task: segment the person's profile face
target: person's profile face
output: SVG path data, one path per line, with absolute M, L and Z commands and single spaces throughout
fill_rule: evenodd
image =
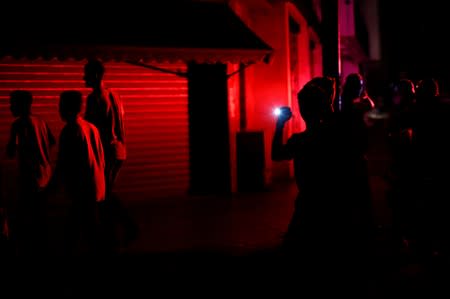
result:
M 21 109 L 20 108 L 16 100 L 12 98 L 10 100 L 10 110 L 13 116 L 16 117 L 20 116 Z

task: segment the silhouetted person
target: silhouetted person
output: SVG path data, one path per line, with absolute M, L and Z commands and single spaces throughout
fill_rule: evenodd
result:
M 393 93 L 391 111 L 389 119 L 388 134 L 392 160 L 389 173 L 390 183 L 390 188 L 388 195 L 389 202 L 392 208 L 393 216 L 393 225 L 396 237 L 398 241 L 403 241 L 403 246 L 415 239 L 414 235 L 413 226 L 414 218 L 417 216 L 415 211 L 416 203 L 416 192 L 415 188 L 416 184 L 415 163 L 413 155 L 412 134 L 413 134 L 415 103 L 415 88 L 413 82 L 403 78 L 394 88 Z
M 413 133 L 413 142 L 415 150 L 417 170 L 416 174 L 419 182 L 423 220 L 419 227 L 423 252 L 428 254 L 433 251 L 437 252 L 441 252 L 449 249 L 448 235 L 450 227 L 449 219 L 448 215 L 450 211 L 449 207 L 450 190 L 448 186 L 450 179 L 450 175 L 449 171 L 450 167 L 450 146 L 448 140 L 448 136 L 450 136 L 450 108 L 448 100 L 439 95 L 439 87 L 437 81 L 431 78 L 420 81 L 416 89 L 417 99 L 415 121 Z
M 354 73 L 347 76 L 342 88 L 341 101 L 341 109 L 335 113 L 336 128 L 339 138 L 339 144 L 335 151 L 337 156 L 346 161 L 342 168 L 339 176 L 341 188 L 342 196 L 346 196 L 348 205 L 353 212 L 352 216 L 354 223 L 359 223 L 353 228 L 360 229 L 359 233 L 354 231 L 362 237 L 370 234 L 373 227 L 373 222 L 371 204 L 371 194 L 369 178 L 368 160 L 367 156 L 369 147 L 368 114 L 374 107 L 374 103 L 367 95 L 364 88 L 364 82 L 363 78 L 360 74 Z
M 337 90 L 336 81 L 333 77 L 327 76 L 324 76 L 320 77 L 316 77 L 309 81 L 308 84 L 312 84 L 317 86 L 321 88 L 325 93 L 328 101 L 331 106 L 331 109 L 329 109 L 330 113 L 334 112 L 335 101 L 337 94 Z
M 330 121 L 331 107 L 327 93 L 321 88 L 313 84 L 306 84 L 297 95 L 301 114 L 306 124 L 306 130 L 301 133 L 294 133 L 284 145 L 282 139 L 284 126 L 292 115 L 290 108 L 286 107 L 281 108 L 281 113 L 278 119 L 272 145 L 272 160 L 277 161 L 294 159 L 295 178 L 299 190 L 299 194 L 296 200 L 294 213 L 286 233 L 283 246 L 289 251 L 301 255 L 313 255 L 318 258 L 321 254 L 329 255 L 333 249 L 326 248 L 335 244 L 337 235 L 334 230 L 337 226 L 333 223 L 340 217 L 336 207 L 337 201 L 334 194 L 335 180 L 337 173 L 336 160 L 332 152 L 336 142 Z
M 308 85 L 314 85 L 320 87 L 325 93 L 332 110 L 334 109 L 334 103 L 336 96 L 336 80 L 332 77 L 326 76 L 323 76 L 319 77 L 315 77 L 308 82 Z
M 12 225 L 12 235 L 16 243 L 18 252 L 20 254 L 40 253 L 44 248 L 46 244 L 47 229 L 45 225 L 46 221 L 46 201 L 42 192 L 47 185 L 51 176 L 50 153 L 51 147 L 55 144 L 55 140 L 46 122 L 37 116 L 32 114 L 31 110 L 33 98 L 31 92 L 20 90 L 10 93 L 10 109 L 12 114 L 16 119 L 12 124 L 9 139 L 7 146 L 7 154 L 9 158 L 13 158 L 17 156 L 19 178 L 18 185 L 19 197 L 14 209 Z
M 368 243 L 374 228 L 370 185 L 369 178 L 368 160 L 367 156 L 369 147 L 368 114 L 374 108 L 374 104 L 365 92 L 363 77 L 359 74 L 355 73 L 347 76 L 343 86 L 341 96 L 341 109 L 335 112 L 334 117 L 337 138 L 339 141 L 334 150 L 336 157 L 342 162 L 339 176 L 337 176 L 337 183 L 338 198 L 346 198 L 342 203 L 348 211 L 347 223 L 348 231 L 347 237 L 350 243 L 354 242 L 354 246 L 363 251 L 368 249 Z
M 439 177 L 441 172 L 446 170 L 440 167 L 441 159 L 445 158 L 443 150 L 447 147 L 434 148 L 440 144 L 444 145 L 444 139 L 442 135 L 445 131 L 445 111 L 441 110 L 445 107 L 440 102 L 438 83 L 433 79 L 424 79 L 419 82 L 417 88 L 417 100 L 413 137 L 417 151 L 420 174 L 429 179 Z
M 7 211 L 6 204 L 3 192 L 3 189 L 0 188 L 0 256 L 3 256 L 9 254 L 10 245 L 9 238 L 9 223 Z M 3 172 L 2 166 L 0 163 L 0 184 L 2 182 L 2 178 Z M 1 184 L 0 185 L 0 187 L 4 187 Z
M 119 199 L 117 195 L 113 193 L 113 188 L 119 172 L 126 158 L 125 134 L 124 121 L 124 111 L 122 103 L 119 96 L 105 87 L 103 80 L 105 69 L 101 61 L 97 60 L 89 60 L 84 69 L 84 79 L 87 87 L 92 88 L 92 92 L 88 95 L 86 104 L 85 119 L 95 125 L 99 130 L 105 154 L 106 201 L 101 206 L 101 213 L 108 241 L 112 247 L 117 247 L 117 238 L 118 226 L 122 226 L 125 230 L 125 234 L 124 238 L 126 243 L 136 238 L 137 230 L 136 225 Z
M 371 98 L 367 94 L 365 88 L 364 79 L 361 74 L 356 73 L 352 73 L 347 76 L 344 83 L 342 90 L 341 99 L 341 106 L 340 110 L 353 109 L 360 113 L 362 117 L 366 113 L 373 109 L 375 107 L 374 103 Z
M 341 105 L 340 110 L 336 112 L 336 119 L 340 128 L 340 131 L 346 136 L 346 141 L 352 143 L 350 150 L 354 152 L 357 155 L 365 155 L 368 148 L 368 129 L 365 120 L 365 116 L 371 109 L 373 103 L 367 100 L 362 99 L 364 93 L 363 80 L 362 76 L 356 73 L 348 75 L 342 89 L 342 93 L 340 97 Z
M 95 126 L 80 117 L 82 105 L 82 94 L 77 91 L 66 91 L 60 94 L 59 110 L 61 118 L 66 124 L 60 133 L 58 156 L 55 171 L 49 187 L 53 191 L 57 183 L 62 183 L 70 204 L 65 235 L 65 249 L 68 254 L 77 254 L 79 249 L 84 249 L 80 245 L 85 245 L 90 253 L 97 252 L 99 248 L 98 204 L 105 200 L 105 180 L 104 173 L 105 169 L 104 154 L 99 132 Z M 80 243 L 80 237 L 84 242 Z

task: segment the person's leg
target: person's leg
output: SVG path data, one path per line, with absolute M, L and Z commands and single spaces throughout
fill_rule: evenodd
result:
M 17 246 L 17 253 L 20 255 L 29 255 L 33 253 L 34 249 L 34 245 L 32 241 L 33 237 L 33 233 L 34 225 L 33 221 L 34 211 L 33 212 L 35 197 L 34 199 L 35 193 L 33 187 L 29 182 L 29 180 L 22 180 L 20 185 L 19 196 L 15 210 L 15 238 Z
M 99 203 L 98 204 L 98 208 L 101 231 L 101 238 L 102 240 L 101 245 L 105 252 L 113 252 L 117 246 L 116 227 L 117 223 L 114 206 L 111 195 L 112 193 L 113 179 L 117 172 L 116 159 L 109 153 L 105 153 L 105 200 Z
M 123 164 L 124 161 L 115 159 L 111 164 L 111 168 L 109 176 L 109 187 L 111 191 L 111 193 L 113 189 L 117 178 L 121 168 L 122 168 Z
M 78 245 L 80 234 L 80 223 L 81 219 L 80 208 L 77 203 L 72 202 L 67 214 L 63 241 L 63 245 L 64 255 L 68 256 L 72 256 L 77 254 Z
M 96 202 L 93 200 L 88 202 L 83 203 L 80 213 L 82 215 L 81 226 L 81 231 L 84 243 L 86 246 L 86 250 L 87 254 L 92 255 L 102 255 L 106 254 L 104 244 L 102 243 L 103 241 L 100 237 L 100 231 L 98 213 L 98 207 Z
M 47 213 L 47 208 L 46 199 L 42 192 L 36 191 L 32 195 L 31 201 L 29 205 L 27 214 L 29 218 L 29 226 L 27 230 L 29 231 L 29 238 L 31 253 L 35 255 L 40 255 L 45 254 L 47 248 L 48 240 Z
M 138 231 L 137 225 L 131 216 L 128 210 L 123 203 L 119 197 L 114 191 L 114 186 L 121 168 L 123 164 L 124 160 L 116 160 L 111 163 L 111 167 L 109 175 L 109 186 L 110 192 L 109 196 L 110 204 L 110 212 L 113 218 L 114 223 L 116 232 L 118 227 L 117 226 L 121 227 L 124 231 L 123 241 L 125 246 L 128 246 L 130 242 L 134 241 L 137 237 Z

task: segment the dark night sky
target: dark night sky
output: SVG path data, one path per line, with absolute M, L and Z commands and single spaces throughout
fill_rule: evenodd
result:
M 418 79 L 428 76 L 433 76 L 450 85 L 450 45 L 448 45 L 450 36 L 450 12 L 446 7 L 449 3 L 439 0 L 416 1 L 408 0 L 380 0 L 380 19 L 381 41 L 383 60 L 389 70 L 390 77 L 395 78 L 400 71 L 406 71 L 411 79 Z M 8 5 L 14 6 L 4 10 L 9 12 L 0 19 L 0 32 L 13 32 L 17 24 L 27 27 L 32 27 L 42 23 L 59 24 L 66 24 L 67 14 L 76 15 L 76 20 L 72 25 L 77 27 L 85 22 L 86 11 L 93 8 L 80 3 L 76 6 L 65 9 L 57 18 L 53 15 L 46 16 L 40 12 L 45 11 L 49 14 L 49 8 L 45 4 L 45 0 L 28 5 L 26 11 L 15 6 L 23 5 L 19 2 L 10 1 Z M 135 15 L 137 6 L 131 5 L 132 12 L 124 15 L 118 22 L 119 26 L 128 18 Z M 134 2 L 138 0 L 130 0 Z M 59 28 L 58 24 L 55 28 Z
M 412 1 L 398 0 L 380 0 L 380 22 L 381 40 L 383 60 L 385 61 L 392 77 L 401 72 L 406 72 L 411 79 L 419 79 L 428 76 L 433 76 L 443 82 L 450 81 L 450 47 L 448 40 L 450 36 L 450 13 L 445 7 L 448 3 L 434 0 L 420 1 L 416 3 Z

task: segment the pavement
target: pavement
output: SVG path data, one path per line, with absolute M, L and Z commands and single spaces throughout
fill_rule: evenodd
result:
M 130 200 L 126 202 L 129 212 L 139 225 L 139 237 L 117 256 L 92 259 L 65 260 L 53 258 L 45 265 L 57 273 L 67 273 L 68 278 L 78 271 L 85 272 L 82 279 L 83 285 L 79 284 L 80 277 L 61 283 L 58 289 L 69 297 L 83 295 L 84 290 L 95 292 L 100 296 L 107 294 L 120 294 L 131 298 L 155 295 L 156 290 L 163 292 L 162 298 L 180 293 L 205 297 L 248 295 L 252 297 L 271 294 L 283 298 L 298 294 L 306 298 L 313 298 L 327 296 L 353 295 L 359 298 L 384 298 L 391 295 L 432 297 L 433 291 L 441 294 L 446 290 L 448 262 L 445 257 L 440 256 L 424 261 L 399 248 L 393 240 L 389 225 L 390 215 L 382 193 L 386 186 L 381 176 L 374 175 L 370 181 L 375 188 L 373 205 L 378 226 L 373 243 L 371 255 L 357 263 L 341 260 L 335 255 L 336 260 L 308 258 L 300 260 L 281 251 L 279 246 L 292 214 L 297 190 L 293 181 L 272 186 L 268 191 L 237 194 L 229 197 L 211 196 L 188 197 L 142 202 Z M 53 236 L 55 240 L 63 233 L 60 218 L 54 217 Z M 46 282 L 62 278 L 52 275 Z M 100 287 L 100 281 L 105 281 L 107 287 Z M 44 292 L 49 290 L 41 286 Z
M 431 257 L 425 261 L 402 249 L 393 241 L 390 225 L 391 217 L 384 195 L 387 185 L 382 176 L 383 171 L 372 171 L 373 206 L 377 225 L 377 230 L 373 242 L 371 255 L 357 263 L 352 263 L 335 256 L 336 260 L 307 258 L 300 260 L 281 251 L 280 244 L 289 222 L 293 211 L 297 190 L 293 181 L 273 185 L 266 191 L 235 194 L 231 196 L 188 196 L 161 200 L 137 201 L 127 198 L 126 206 L 139 228 L 138 238 L 114 257 L 82 257 L 69 260 L 60 257 L 61 237 L 63 233 L 64 205 L 59 201 L 52 206 L 49 238 L 52 244 L 49 256 L 32 259 L 4 258 L 3 270 L 11 284 L 6 284 L 9 296 L 3 298 L 17 298 L 21 292 L 25 297 L 30 291 L 47 297 L 74 298 L 89 296 L 122 296 L 128 298 L 184 296 L 206 297 L 231 296 L 245 297 L 274 296 L 278 298 L 291 297 L 296 294 L 304 298 L 340 296 L 363 298 L 384 298 L 396 295 L 403 297 L 416 296 L 432 298 L 447 291 L 448 279 L 448 259 L 444 256 Z M 21 288 L 11 287 L 19 281 L 33 287 Z

